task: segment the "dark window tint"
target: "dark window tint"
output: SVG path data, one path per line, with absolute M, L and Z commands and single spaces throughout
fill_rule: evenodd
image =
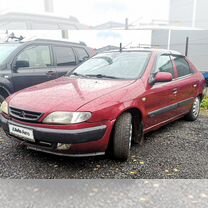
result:
M 173 57 L 173 58 L 176 65 L 176 66 L 178 73 L 178 77 L 186 76 L 187 75 L 191 73 L 190 68 L 188 63 L 185 59 L 184 57 L 176 56 Z
M 26 48 L 18 55 L 17 60 L 20 63 L 24 63 L 20 68 L 26 67 L 37 68 L 41 68 L 51 66 L 51 63 L 50 50 L 48 46 L 31 46 Z
M 163 55 L 161 56 L 160 56 L 157 63 L 156 72 L 168 72 L 172 74 L 174 78 L 174 71 L 172 62 L 170 58 L 171 57 L 167 55 Z
M 89 57 L 89 56 L 86 51 L 85 49 L 81 48 L 75 48 L 76 52 L 77 53 L 79 62 L 82 62 L 88 59 Z
M 55 48 L 54 46 L 54 51 L 57 63 L 57 66 L 66 66 L 75 65 L 76 63 L 75 57 L 72 48 L 66 47 L 56 46 Z

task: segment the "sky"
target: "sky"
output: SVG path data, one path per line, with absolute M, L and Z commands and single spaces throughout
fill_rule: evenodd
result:
M 129 18 L 129 22 L 146 21 L 153 19 L 163 19 L 167 20 L 169 11 L 168 12 L 169 4 L 169 0 L 77 0 L 73 1 L 73 7 L 70 6 L 70 3 L 68 3 L 69 6 L 64 7 L 59 3 L 66 0 L 54 0 L 55 8 L 56 12 L 61 12 L 66 14 L 70 14 L 79 18 L 83 23 L 92 24 L 99 24 L 111 20 L 120 22 L 124 22 L 125 18 L 127 17 Z M 65 2 L 70 2 L 69 0 Z
M 137 25 L 142 22 L 150 22 L 153 20 L 168 20 L 169 10 L 169 0 L 53 0 L 54 4 L 54 14 L 67 17 L 74 16 L 83 24 L 94 26 L 110 21 L 124 23 L 126 17 L 129 19 L 129 24 Z M 151 31 L 110 31 L 69 31 L 69 39 L 76 42 L 83 41 L 92 47 L 97 48 L 107 45 L 116 45 L 118 46 L 121 41 L 125 45 L 133 46 L 141 44 L 151 44 Z M 11 11 L 33 13 L 44 13 L 44 0 L 0 0 L 0 11 Z M 60 31 L 16 31 L 16 35 L 20 34 L 27 37 L 32 36 L 41 36 L 50 38 L 60 38 L 61 34 Z
M 53 0 L 54 4 L 54 12 L 61 15 L 66 16 L 74 16 L 78 18 L 81 23 L 89 25 L 96 25 L 101 24 L 107 21 L 111 21 L 124 22 L 125 18 L 129 18 L 129 23 L 137 23 L 140 21 L 145 22 L 153 20 L 151 19 L 167 20 L 169 11 L 169 0 Z M 5 10 L 9 10 L 25 12 L 39 13 L 44 11 L 44 0 L 0 0 L 0 11 Z

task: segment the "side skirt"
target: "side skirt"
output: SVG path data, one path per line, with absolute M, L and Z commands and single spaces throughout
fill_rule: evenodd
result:
M 179 119 L 180 118 L 184 117 L 185 114 L 189 112 L 188 111 L 184 113 L 176 116 L 172 118 L 161 122 L 157 124 L 150 127 L 144 129 L 144 133 L 147 133 L 153 130 L 156 130 L 169 123 L 173 121 L 175 121 Z

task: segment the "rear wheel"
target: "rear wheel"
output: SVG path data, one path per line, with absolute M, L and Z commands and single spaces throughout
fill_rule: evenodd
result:
M 116 122 L 114 130 L 113 141 L 113 155 L 115 159 L 118 159 L 123 161 L 128 159 L 129 153 L 130 155 L 130 151 L 132 140 L 133 130 L 132 115 L 129 113 L 125 113 L 121 115 Z
M 190 111 L 185 117 L 186 120 L 190 121 L 194 121 L 198 118 L 200 110 L 200 105 L 201 101 L 199 97 L 196 97 L 194 100 L 192 107 Z

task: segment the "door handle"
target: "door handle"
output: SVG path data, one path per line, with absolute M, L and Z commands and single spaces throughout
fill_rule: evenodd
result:
M 176 88 L 174 89 L 172 90 L 174 91 L 172 91 L 175 96 L 178 92 L 178 89 Z
M 51 70 L 47 72 L 46 75 L 49 76 L 53 76 L 57 73 L 56 72 Z

